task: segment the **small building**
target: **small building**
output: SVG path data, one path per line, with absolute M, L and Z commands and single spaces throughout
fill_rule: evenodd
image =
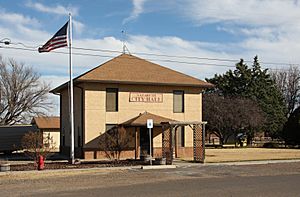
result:
M 52 138 L 54 143 L 55 143 L 55 151 L 59 151 L 60 143 L 60 118 L 55 116 L 51 117 L 34 117 L 31 122 L 32 125 L 35 126 L 38 131 L 42 132 L 44 137 L 48 136 Z
M 208 131 L 204 134 L 206 135 L 205 137 L 205 141 L 206 145 L 211 146 L 216 146 L 221 145 L 220 140 L 220 138 L 213 132 Z
M 5 152 L 3 153 L 9 154 L 15 151 L 23 150 L 22 149 L 22 139 L 26 133 L 33 132 L 37 131 L 36 127 L 31 125 L 7 125 L 5 126 L 0 126 L 0 152 Z
M 152 156 L 163 157 L 168 149 L 168 153 L 176 157 L 186 158 L 195 156 L 195 144 L 202 140 L 202 128 L 200 128 L 202 123 L 202 93 L 204 89 L 213 85 L 201 80 L 145 60 L 132 55 L 122 54 L 79 76 L 73 80 L 74 86 L 74 108 L 75 140 L 75 153 L 76 157 L 88 159 L 95 158 L 103 158 L 103 153 L 99 148 L 99 138 L 102 134 L 115 127 L 121 127 L 125 129 L 127 134 L 131 138 L 130 143 L 130 149 L 125 151 L 122 157 L 137 159 L 145 154 L 149 154 L 149 134 L 146 125 L 147 119 L 153 119 L 154 125 L 151 140 L 153 145 Z M 69 90 L 69 83 L 65 83 L 51 91 L 51 92 L 60 96 L 60 110 L 61 124 L 60 149 L 63 154 L 69 155 L 70 151 Z M 198 125 L 199 135 L 195 132 Z

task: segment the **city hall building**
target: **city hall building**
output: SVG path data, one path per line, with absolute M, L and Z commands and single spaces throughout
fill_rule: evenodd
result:
M 74 113 L 75 135 L 75 154 L 76 158 L 93 159 L 103 158 L 105 156 L 99 145 L 99 139 L 104 133 L 113 128 L 117 127 L 126 130 L 126 135 L 130 138 L 128 147 L 120 157 L 125 158 L 138 159 L 150 153 L 150 146 L 149 131 L 146 126 L 147 119 L 152 119 L 154 127 L 152 133 L 151 139 L 152 147 L 152 157 L 164 157 L 171 159 L 175 157 L 184 158 L 189 158 L 194 157 L 195 160 L 204 161 L 204 153 L 202 111 L 202 93 L 204 89 L 212 86 L 211 84 L 187 75 L 131 55 L 126 54 L 122 54 L 81 75 L 74 79 Z M 69 92 L 69 83 L 65 83 L 51 91 L 51 92 L 60 96 L 60 126 L 61 130 L 60 141 L 60 152 L 69 156 L 70 152 L 70 145 Z

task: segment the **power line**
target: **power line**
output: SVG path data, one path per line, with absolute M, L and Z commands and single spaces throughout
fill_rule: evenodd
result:
M 203 60 L 214 61 L 229 62 L 236 63 L 240 61 L 240 60 L 235 59 L 217 58 L 202 57 L 190 56 L 172 55 L 160 54 L 154 53 L 136 52 L 131 53 L 134 54 L 138 55 L 155 56 L 160 57 L 175 58 L 192 59 Z M 74 47 L 74 46 L 71 48 L 75 49 L 80 50 L 97 52 L 112 53 L 122 53 L 124 52 L 117 50 L 101 49 L 78 47 Z M 275 65 L 279 65 L 281 66 L 286 65 L 297 65 L 299 66 L 300 64 L 296 63 L 276 62 L 259 62 L 262 64 Z M 21 45 L 25 47 L 25 48 L 29 48 L 33 49 L 36 48 L 41 45 L 33 46 L 29 46 L 24 44 L 20 42 L 15 43 L 11 41 L 10 44 L 19 45 Z M 244 62 L 250 63 L 254 62 L 249 60 L 244 60 Z M 181 61 L 177 62 L 175 60 L 171 60 L 174 61 L 176 63 L 181 63 Z M 5 38 L 6 39 L 10 40 L 11 39 Z M 0 41 L 0 43 L 4 43 L 2 42 Z
M 235 65 L 220 64 L 201 62 L 191 62 L 174 60 L 166 59 L 157 59 L 145 58 L 146 60 L 151 61 L 157 61 L 175 63 L 185 64 L 194 65 L 202 65 L 209 66 L 224 67 L 235 68 Z M 76 55 L 82 56 L 101 57 L 105 57 L 112 58 L 116 56 L 111 55 L 104 55 L 96 54 L 84 53 L 74 52 L 71 54 Z M 4 46 L 0 46 L 0 48 L 7 49 L 20 50 L 33 52 L 37 52 L 37 50 L 35 49 L 29 48 L 11 47 Z M 54 51 L 50 51 L 50 53 L 60 54 L 69 55 L 69 53 L 68 52 Z M 283 69 L 268 68 L 266 69 L 273 70 L 285 70 Z M 115 51 L 111 50 L 114 52 L 123 53 L 120 51 Z M 104 50 L 107 52 L 108 52 L 108 50 Z M 127 57 L 125 58 L 129 58 L 131 57 Z M 93 50 L 92 48 L 91 50 Z
M 136 52 L 132 52 L 132 54 L 142 55 L 155 56 L 161 57 L 176 58 L 192 59 L 205 60 L 214 61 L 231 62 L 236 63 L 240 61 L 240 60 L 235 59 L 217 58 L 199 57 L 193 56 L 189 56 L 171 55 L 160 54 L 154 53 Z M 73 47 L 74 49 L 90 51 L 107 52 L 117 53 L 121 53 L 123 51 L 113 50 L 99 49 L 95 49 L 79 47 Z M 296 65 L 300 65 L 298 64 L 289 63 L 279 62 L 260 62 L 261 64 L 278 65 L 292 65 L 290 64 Z M 248 62 L 252 63 L 253 61 L 248 60 L 244 60 L 244 62 Z
M 80 53 L 75 52 L 75 53 L 74 52 L 71 54 L 75 55 L 88 56 L 106 57 L 113 57 L 115 56 L 107 55 L 98 55 L 94 54 Z M 0 45 L 0 48 L 6 49 L 10 49 L 21 50 L 26 51 L 37 52 L 37 50 L 35 49 L 24 48 L 16 47 L 1 47 Z M 64 54 L 69 55 L 69 53 L 67 52 L 51 51 L 48 53 Z
M 234 66 L 222 64 L 216 64 L 200 62 L 192 62 L 180 61 L 164 59 L 152 59 L 147 58 L 148 61 L 158 61 L 169 62 L 185 64 L 198 65 L 203 64 L 213 66 L 230 67 L 236 67 Z M 96 54 L 82 53 L 74 52 L 71 54 L 76 55 L 85 56 L 102 57 L 110 57 L 112 58 L 116 56 L 108 55 L 100 55 Z M 33 49 L 22 48 L 18 47 L 2 47 L 0 48 L 6 49 L 10 49 L 21 50 L 26 51 L 37 52 L 37 50 Z M 69 54 L 68 52 L 50 51 L 50 53 L 63 54 Z M 128 58 L 130 58 L 129 56 Z
M 160 54 L 150 53 L 138 52 L 134 52 L 131 54 L 144 55 L 154 56 L 165 57 L 180 58 L 191 59 L 208 60 L 220 61 L 235 62 L 239 61 L 240 60 L 226 59 L 211 58 L 201 57 L 187 56 L 169 55 Z M 121 53 L 121 51 L 113 50 L 97 49 L 93 49 L 78 47 L 73 47 L 73 49 L 83 50 L 90 51 L 107 52 L 117 53 Z
M 87 51 L 102 52 L 117 53 L 124 53 L 121 51 L 115 50 L 101 49 L 93 49 L 89 48 L 75 47 L 73 45 L 72 49 L 83 50 Z

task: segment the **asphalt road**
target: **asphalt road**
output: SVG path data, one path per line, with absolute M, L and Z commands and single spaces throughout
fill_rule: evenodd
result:
M 71 170 L 67 172 L 55 171 L 51 171 L 23 173 L 16 173 L 0 174 L 0 196 L 82 196 L 86 197 L 91 196 L 123 196 L 121 197 L 131 196 L 226 196 L 300 196 L 300 162 L 295 162 L 291 163 L 286 163 L 251 165 L 191 165 L 192 166 L 183 165 L 176 169 L 154 170 L 140 170 L 136 169 L 128 170 L 95 170 L 81 171 Z
M 52 196 L 107 196 L 111 197 L 116 196 L 128 197 L 141 196 L 147 197 L 160 196 L 180 197 L 185 196 L 211 196 L 220 197 L 243 196 L 272 197 L 276 196 L 285 197 L 283 196 L 292 197 L 300 196 L 300 189 L 299 185 L 300 181 L 300 175 L 280 175 L 278 176 L 274 176 L 242 177 L 210 178 L 204 179 L 202 178 L 175 180 L 164 182 L 160 182 L 125 186 L 119 186 L 107 188 L 98 188 L 86 189 L 64 192 L 54 192 Z

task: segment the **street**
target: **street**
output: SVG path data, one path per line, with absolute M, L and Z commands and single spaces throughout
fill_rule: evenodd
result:
M 300 175 L 281 175 L 277 176 L 266 176 L 250 177 L 246 178 L 242 177 L 235 177 L 209 178 L 205 179 L 201 178 L 172 180 L 167 182 L 161 182 L 123 186 L 110 187 L 106 188 L 101 188 L 83 189 L 66 192 L 67 193 L 57 192 L 53 193 L 54 196 L 120 196 L 124 197 L 137 196 L 190 196 L 218 196 L 222 197 L 231 196 L 282 196 L 299 196 L 300 192 L 299 185 Z
M 203 165 L 199 164 L 183 165 L 175 169 L 151 170 L 129 169 L 120 169 L 116 170 L 98 169 L 79 171 L 71 170 L 62 172 L 56 171 L 33 172 L 23 173 L 0 174 L 0 186 L 1 196 L 299 196 L 300 192 L 299 181 L 300 183 L 300 162 L 294 162 L 290 163 L 282 163 L 251 165 Z

